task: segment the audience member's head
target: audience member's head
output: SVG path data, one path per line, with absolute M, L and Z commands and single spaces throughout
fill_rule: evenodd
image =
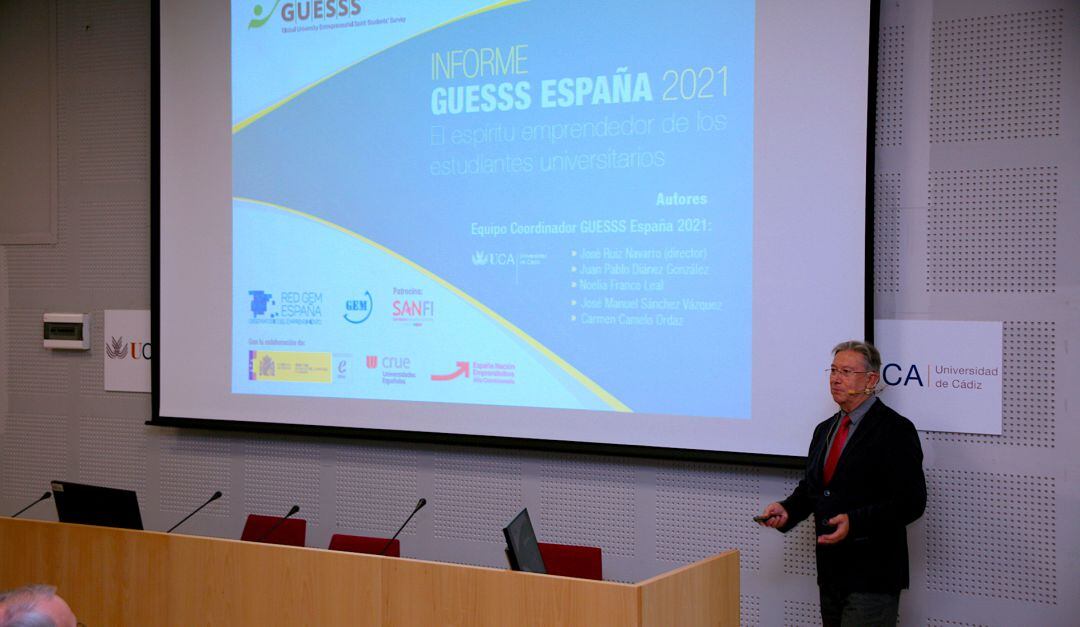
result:
M 76 627 L 76 619 L 68 604 L 57 594 L 55 587 L 46 585 L 32 585 L 0 593 L 0 627 Z

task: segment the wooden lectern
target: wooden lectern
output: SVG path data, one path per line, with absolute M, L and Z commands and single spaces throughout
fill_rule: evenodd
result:
M 220 539 L 27 520 L 0 518 L 0 590 L 32 583 L 52 583 L 88 627 L 142 625 L 512 625 L 665 626 L 718 625 L 736 627 L 739 623 L 739 568 L 737 551 L 729 551 L 635 584 L 585 580 L 478 567 Z

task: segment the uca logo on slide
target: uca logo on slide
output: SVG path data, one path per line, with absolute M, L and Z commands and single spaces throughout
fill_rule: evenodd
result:
M 515 254 L 504 252 L 498 252 L 484 251 L 476 250 L 472 256 L 472 263 L 476 266 L 503 266 L 516 265 Z
M 477 250 L 472 253 L 471 258 L 472 265 L 477 266 L 534 266 L 541 265 L 547 258 L 546 253 L 520 253 L 516 255 L 512 253 Z

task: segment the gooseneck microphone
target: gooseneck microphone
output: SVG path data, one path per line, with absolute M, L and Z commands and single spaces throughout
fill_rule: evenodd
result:
M 43 495 L 34 501 L 11 516 L 13 518 L 17 517 L 35 505 L 39 503 L 52 497 L 52 493 L 50 491 L 46 491 Z
M 275 530 L 289 518 L 300 511 L 299 505 L 293 505 L 286 515 L 282 517 L 278 520 L 265 532 L 256 539 L 255 542 L 261 542 L 271 535 Z
M 212 502 L 222 497 L 222 491 L 216 491 L 208 500 L 171 527 L 166 533 L 170 533 Z
M 415 508 L 398 530 L 388 541 L 385 546 L 381 549 L 378 555 L 384 555 L 386 551 L 408 523 L 418 511 L 426 505 L 426 498 L 420 498 Z

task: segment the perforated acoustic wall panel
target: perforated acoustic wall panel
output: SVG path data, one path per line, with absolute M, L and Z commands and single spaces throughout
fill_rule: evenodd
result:
M 1057 570 L 1058 554 L 1054 534 L 1057 524 L 1055 512 L 1056 491 L 1055 480 L 1050 477 L 952 470 L 931 470 L 927 474 L 929 509 L 927 517 L 927 576 L 929 589 L 968 595 L 1049 604 L 1057 604 Z
M 630 557 L 636 555 L 635 540 L 636 519 L 635 470 L 624 461 L 566 456 L 555 456 L 540 463 L 540 507 L 536 514 L 537 533 L 558 543 L 592 546 L 600 546 L 609 554 Z
M 79 371 L 79 395 L 85 398 L 109 398 L 110 394 L 104 390 L 104 360 L 92 359 L 83 364 Z M 104 346 L 104 314 L 103 309 L 89 312 L 91 316 L 91 331 L 90 336 L 91 346 Z M 94 324 L 94 321 L 100 321 L 100 324 Z
M 1042 10 L 1021 11 L 934 21 L 931 39 L 931 95 L 930 137 L 932 142 L 960 142 L 1049 137 L 1057 136 L 1060 130 L 1063 48 L 1066 30 L 1065 10 L 1061 7 Z
M 320 476 L 320 450 L 311 444 L 276 439 L 272 440 L 251 440 L 242 442 L 240 453 L 244 461 L 243 477 L 245 489 L 243 502 L 245 514 L 285 515 L 292 505 L 299 505 L 300 512 L 297 517 L 307 520 L 309 525 L 319 526 L 320 522 L 320 500 L 319 496 Z
M 73 355 L 60 352 L 42 350 L 42 310 L 10 310 L 6 321 L 7 333 L 9 340 L 9 371 L 5 379 L 11 393 L 59 395 L 66 395 L 71 388 L 69 373 Z
M 901 175 L 895 172 L 874 174 L 874 233 L 873 250 L 874 272 L 874 287 L 876 293 L 898 293 L 901 287 L 901 196 L 902 186 Z
M 71 229 L 68 216 L 72 212 L 61 202 L 58 208 L 57 238 L 58 244 L 50 246 L 9 246 L 7 251 L 8 261 L 8 278 L 11 288 L 37 289 L 48 288 L 62 288 L 67 285 L 69 272 L 71 240 Z
M 118 3 L 112 0 L 85 0 L 78 2 L 60 2 L 61 13 L 60 22 L 68 31 L 72 65 L 75 70 L 86 72 L 104 69 L 126 71 L 147 71 L 151 62 L 145 52 L 150 44 L 150 34 L 145 27 L 149 18 L 149 5 L 145 3 Z
M 496 544 L 502 543 L 501 528 L 517 514 L 523 503 L 523 462 L 508 453 L 443 450 L 436 456 L 433 506 L 434 534 L 436 538 L 467 540 Z
M 205 509 L 202 515 L 224 519 L 234 514 L 233 499 L 231 488 L 232 473 L 230 460 L 233 454 L 232 441 L 228 438 L 192 434 L 181 438 L 162 437 L 158 452 L 161 468 L 160 508 L 164 512 L 179 515 L 178 520 L 204 502 L 216 491 L 223 491 L 223 496 Z M 184 527 L 187 532 L 192 527 Z
M 785 600 L 783 607 L 783 625 L 790 627 L 813 627 L 821 624 L 819 604 L 815 602 L 797 601 Z
M 743 594 L 740 600 L 740 619 L 742 625 L 751 626 L 755 626 L 760 624 L 760 609 L 761 600 L 759 596 Z
M 33 414 L 19 414 L 9 413 L 6 418 L 2 448 L 3 458 L 1 464 L 4 480 L 2 484 L 4 497 L 11 502 L 29 501 L 41 495 L 51 479 L 59 479 L 67 475 L 67 460 L 69 449 L 67 434 L 68 419 L 64 416 Z M 13 506 L 5 509 L 15 510 Z
M 817 574 L 815 556 L 816 539 L 813 524 L 803 524 L 787 532 L 783 538 L 783 547 L 782 564 L 784 573 L 815 578 Z M 801 473 L 790 472 L 785 474 L 785 484 L 784 495 L 792 493 L 801 478 Z
M 1045 293 L 1054 291 L 1056 282 L 1057 218 L 1059 174 L 1056 165 L 978 170 L 957 170 L 930 172 L 930 206 L 928 222 L 929 258 L 928 289 L 932 291 Z
M 84 103 L 82 112 L 84 119 L 78 151 L 78 165 L 82 180 L 90 182 L 113 182 L 130 180 L 134 172 L 140 172 L 142 180 L 149 180 L 148 122 L 132 125 L 132 120 L 142 120 L 140 113 L 145 111 L 149 95 L 143 90 L 83 89 L 80 94 Z M 111 147 L 108 151 L 103 151 L 98 147 L 105 144 Z
M 335 521 L 338 527 L 353 535 L 388 536 L 402 524 L 416 501 L 418 490 L 418 455 L 415 451 L 369 446 L 340 446 L 336 458 L 336 484 L 337 504 Z M 415 533 L 417 522 L 415 518 L 402 532 L 402 536 L 410 536 Z
M 77 452 L 80 479 L 88 484 L 109 485 L 146 494 L 147 448 L 142 440 L 146 437 L 138 427 L 138 419 L 89 415 L 79 415 L 79 446 Z
M 78 140 L 74 136 L 73 127 L 76 122 L 72 119 L 77 116 L 71 109 L 77 102 L 72 93 L 70 86 L 58 85 L 59 99 L 57 106 L 57 179 L 61 181 L 71 181 L 77 178 L 77 170 L 74 164 L 74 151 L 72 144 Z M 65 69 L 64 63 L 70 60 L 62 55 L 58 55 L 57 62 L 57 76 L 70 75 L 70 68 Z
M 903 24 L 883 27 L 880 33 L 877 66 L 877 91 L 875 115 L 875 145 L 879 147 L 886 146 L 899 146 L 903 144 L 905 28 Z
M 150 225 L 143 201 L 128 200 L 112 202 L 85 202 L 80 207 L 81 236 L 79 249 L 80 267 L 80 284 L 90 288 L 117 289 L 125 288 L 146 291 L 149 287 L 150 271 L 149 262 L 149 243 Z
M 690 563 L 717 553 L 730 546 L 740 546 L 740 566 L 743 572 L 760 568 L 760 552 L 758 546 L 762 530 L 755 526 L 746 524 L 746 512 L 757 510 L 759 490 L 756 470 L 726 466 L 710 466 L 698 464 L 672 464 L 661 466 L 657 472 L 657 559 L 678 563 Z
M 429 502 L 402 534 L 404 554 L 420 558 L 506 567 L 501 529 L 522 507 L 529 507 L 542 540 L 601 546 L 608 580 L 638 581 L 728 547 L 741 550 L 741 619 L 744 625 L 819 625 L 813 527 L 806 522 L 785 535 L 753 524 L 749 517 L 793 490 L 801 473 L 767 468 L 513 450 L 149 428 L 147 395 L 103 391 L 103 311 L 149 307 L 149 3 L 134 0 L 42 1 L 55 3 L 59 205 L 58 244 L 0 247 L 0 513 L 14 512 L 41 494 L 52 478 L 136 488 L 148 528 L 165 530 L 220 489 L 226 495 L 184 525 L 182 532 L 237 537 L 247 513 L 283 513 L 295 502 L 309 523 L 309 546 L 324 546 L 333 532 L 389 536 L 422 496 Z M 1004 321 L 1002 435 L 921 432 L 930 494 L 927 514 L 908 529 L 913 587 L 901 596 L 901 625 L 1075 625 L 1080 611 L 1080 461 L 1080 401 L 1077 394 L 1080 274 L 1080 167 L 1077 107 L 1080 97 L 1080 3 L 1062 0 L 907 0 L 881 3 L 874 145 L 874 293 L 877 318 Z M 92 313 L 92 351 L 63 354 L 41 348 L 41 313 L 60 310 Z M 42 503 L 26 515 L 51 519 L 55 510 Z

